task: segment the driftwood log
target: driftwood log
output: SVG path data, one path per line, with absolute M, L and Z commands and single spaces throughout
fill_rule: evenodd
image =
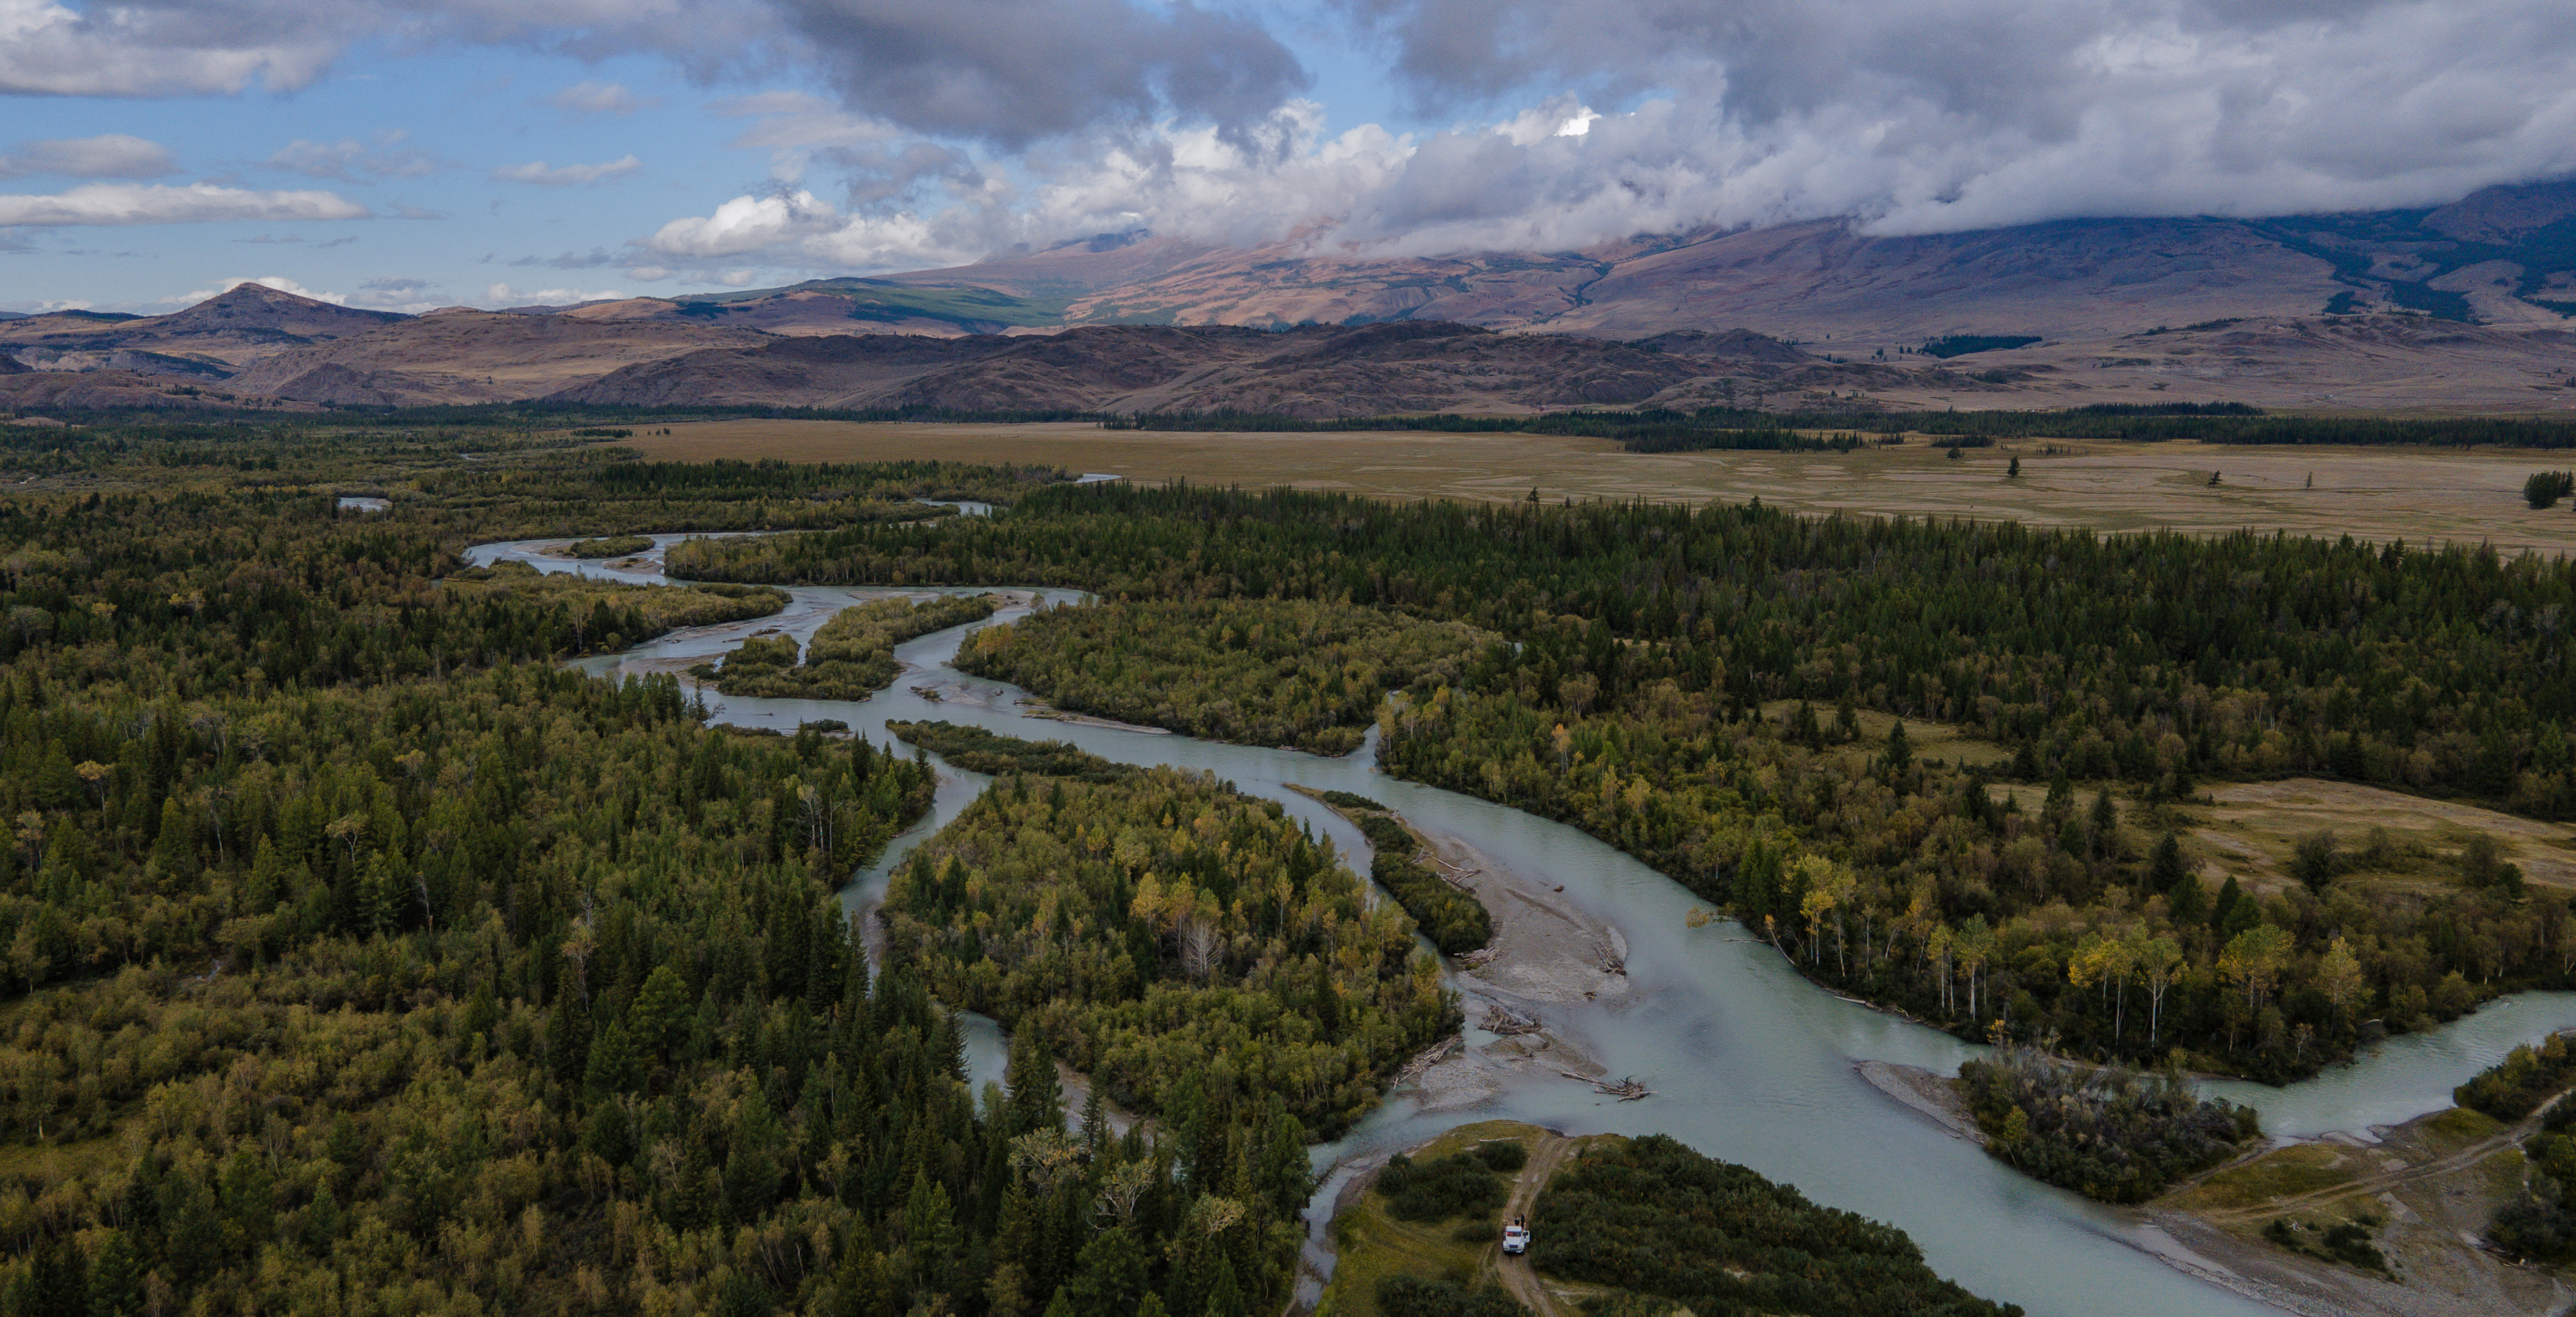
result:
M 1652 1091 L 1632 1075 L 1626 1076 L 1617 1083 L 1564 1071 L 1558 1071 L 1564 1077 L 1591 1084 L 1600 1093 L 1617 1097 L 1620 1101 L 1636 1101 L 1652 1095 Z
M 1418 1082 L 1424 1073 L 1464 1044 L 1461 1035 L 1452 1035 L 1440 1040 L 1410 1060 L 1395 1076 L 1394 1087 L 1405 1087 Z

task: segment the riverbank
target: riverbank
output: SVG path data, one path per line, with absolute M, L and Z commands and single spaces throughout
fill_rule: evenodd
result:
M 1130 723 L 1083 714 L 1068 712 L 1035 701 L 1034 697 L 1023 696 L 1018 709 L 1020 716 L 1080 726 L 1144 735 L 1172 735 L 1170 729 Z
M 1984 1147 L 1988 1137 L 1978 1128 L 1952 1080 L 1919 1067 L 1873 1060 L 1859 1062 L 1854 1069 L 1862 1078 L 1887 1096 L 1930 1119 L 1953 1135 Z
M 2343 1134 L 2293 1142 L 2212 1172 L 2148 1204 L 2144 1217 L 2172 1241 L 2259 1287 L 2258 1297 L 2294 1312 L 2375 1317 L 2536 1317 L 2568 1311 L 2576 1292 L 2556 1271 L 2513 1263 L 2483 1246 L 2483 1234 L 2496 1209 L 2518 1191 L 2526 1168 L 2521 1146 L 2541 1131 L 2539 1113 L 2509 1126 L 2475 1112 L 2453 1107 L 2392 1126 L 2373 1126 L 2368 1139 Z M 2365 1225 L 2393 1271 L 2393 1279 L 2272 1244 L 2261 1233 L 2276 1221 L 2287 1222 L 2310 1240 L 2344 1221 Z
M 1609 1078 L 1592 1050 L 1551 1015 L 1551 1008 L 1581 1002 L 1618 1004 L 1628 998 L 1627 940 L 1619 929 L 1566 898 L 1561 886 L 1492 859 L 1456 833 L 1425 828 L 1389 810 L 1447 879 L 1485 907 L 1495 931 L 1485 947 L 1449 959 L 1467 1023 L 1461 1033 L 1428 1051 L 1400 1075 L 1395 1092 L 1409 1092 L 1425 1111 L 1458 1110 L 1495 1098 L 1511 1083 L 1593 1081 Z M 1363 812 L 1334 805 L 1321 791 L 1291 787 L 1351 819 Z
M 2511 1127 L 2454 1107 L 2393 1126 L 2372 1127 L 2370 1140 L 2346 1134 L 2286 1142 L 2197 1176 L 2140 1209 L 2119 1209 L 2135 1228 L 2113 1236 L 2187 1274 L 2299 1317 L 2555 1317 L 2576 1305 L 2576 1289 L 2548 1270 L 2511 1263 L 2478 1243 L 2493 1212 L 2521 1184 L 2521 1144 L 2540 1129 L 2537 1115 Z M 1872 1087 L 1964 1140 L 1986 1143 L 1950 1079 L 1921 1068 L 1866 1060 L 1854 1068 Z M 2368 1226 L 2392 1266 L 2393 1277 L 2283 1248 L 2262 1238 L 2263 1228 L 2285 1219 L 2313 1238 L 2347 1220 Z
M 2185 1216 L 2119 1209 L 2135 1228 L 2109 1235 L 2191 1276 L 2269 1306 L 2304 1317 L 2336 1317 L 2336 1309 L 2316 1307 L 2307 1294 L 2268 1275 L 2267 1259 L 2230 1236 L 2216 1236 Z M 1954 1080 L 1920 1067 L 1865 1060 L 1854 1067 L 1859 1076 L 1889 1098 L 1927 1118 L 1953 1135 L 1984 1148 L 1990 1140 L 1977 1126 Z M 2279 1253 L 2257 1239 L 2251 1248 Z

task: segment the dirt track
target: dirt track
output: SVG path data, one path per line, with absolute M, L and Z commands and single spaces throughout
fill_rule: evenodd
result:
M 2214 1224 L 2249 1223 L 2323 1205 L 2361 1194 L 2378 1194 L 2412 1182 L 2465 1170 L 2508 1148 L 2517 1147 L 2541 1130 L 2545 1115 L 2567 1096 L 2562 1093 L 2513 1125 L 2488 1138 L 2435 1159 L 2292 1196 L 2269 1200 L 2253 1206 L 2233 1209 L 2203 1209 L 2196 1214 Z M 2227 1164 L 2232 1167 L 2252 1159 L 2240 1157 Z M 2190 1182 L 2196 1185 L 2205 1175 Z
M 1543 1132 L 1515 1181 L 1504 1210 L 1504 1219 L 1525 1218 L 1531 1211 L 1538 1195 L 1576 1149 L 1576 1141 L 1552 1132 Z M 1499 1278 L 1513 1297 L 1542 1317 L 1573 1317 L 1570 1309 L 1555 1298 L 1540 1281 L 1526 1257 L 1500 1256 L 1498 1263 Z

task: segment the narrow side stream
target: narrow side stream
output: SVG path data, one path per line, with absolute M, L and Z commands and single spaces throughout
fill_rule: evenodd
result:
M 1203 769 L 1284 807 L 1364 864 L 1367 848 L 1354 827 L 1288 786 L 1350 790 L 1380 800 L 1425 828 L 1464 836 L 1497 864 L 1564 884 L 1568 901 L 1625 932 L 1632 990 L 1621 1004 L 1577 1003 L 1556 1009 L 1550 1023 L 1580 1040 L 1611 1072 L 1644 1078 L 1658 1096 L 1623 1104 L 1569 1080 L 1530 1081 L 1471 1109 L 1429 1113 L 1399 1093 L 1342 1140 L 1314 1149 L 1316 1169 L 1331 1172 L 1309 1207 L 1309 1258 L 1329 1266 L 1319 1235 L 1349 1166 L 1469 1121 L 1509 1117 L 1574 1133 L 1665 1134 L 1794 1186 L 1813 1200 L 1887 1221 L 1909 1232 L 1934 1267 L 1976 1292 L 2049 1317 L 2247 1317 L 2276 1311 L 2172 1269 L 2132 1246 L 2146 1239 L 2129 1215 L 2027 1179 L 1877 1092 L 1853 1073 L 1856 1062 L 1874 1058 L 1950 1073 L 1981 1049 L 1829 994 L 1729 920 L 1689 929 L 1690 893 L 1661 874 L 1577 830 L 1494 804 L 1380 775 L 1370 748 L 1343 759 L 1027 717 L 1017 687 L 956 672 L 948 663 L 977 622 L 898 646 L 905 670 L 889 689 L 858 702 L 704 697 L 716 722 L 791 730 L 806 720 L 839 719 L 877 744 L 894 746 L 886 720 L 948 720 L 1033 739 L 1061 739 L 1118 762 Z M 2576 1025 L 2576 993 L 2529 993 L 2438 1030 L 2382 1043 L 2351 1065 L 2285 1089 L 2224 1082 L 2213 1090 L 2261 1109 L 2266 1130 L 2285 1137 L 2390 1124 L 2448 1104 L 2448 1089 L 2518 1045 Z M 985 592 L 975 589 L 792 589 L 789 609 L 758 621 L 686 631 L 578 666 L 603 676 L 679 670 L 771 629 L 804 639 L 841 607 L 877 597 Z M 980 794 L 987 779 L 945 767 L 932 813 L 844 890 L 853 905 L 877 901 L 894 866 Z M 466 556 L 476 566 L 504 559 L 638 583 L 663 583 L 661 553 L 683 535 L 662 535 L 633 567 L 578 563 L 546 551 L 561 540 L 479 545 Z M 969 1037 L 973 1082 L 1000 1079 L 1001 1035 L 985 1021 Z M 1024 588 L 994 622 L 1084 597 L 1078 591 Z

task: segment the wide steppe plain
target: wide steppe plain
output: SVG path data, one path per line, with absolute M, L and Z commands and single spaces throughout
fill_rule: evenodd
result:
M 2247 529 L 2419 543 L 2444 541 L 2555 555 L 2576 550 L 2576 510 L 2530 510 L 2519 493 L 2531 471 L 2576 466 L 2576 454 L 2529 450 L 2296 447 L 2032 440 L 1967 451 L 1955 461 L 1916 434 L 1899 446 L 1847 453 L 1715 452 L 1633 455 L 1611 441 L 1560 436 L 1402 432 L 1278 433 L 1107 431 L 1085 423 L 1005 425 L 743 420 L 672 424 L 628 441 L 648 458 L 683 460 L 726 458 L 853 462 L 927 458 L 1051 465 L 1136 480 L 1332 490 L 1389 498 L 1521 499 L 1536 488 L 1545 499 L 1762 502 L 1802 512 L 1956 517 L 2129 532 L 2162 528 L 2205 534 Z M 2005 474 L 2015 456 L 2023 462 L 2018 479 Z

